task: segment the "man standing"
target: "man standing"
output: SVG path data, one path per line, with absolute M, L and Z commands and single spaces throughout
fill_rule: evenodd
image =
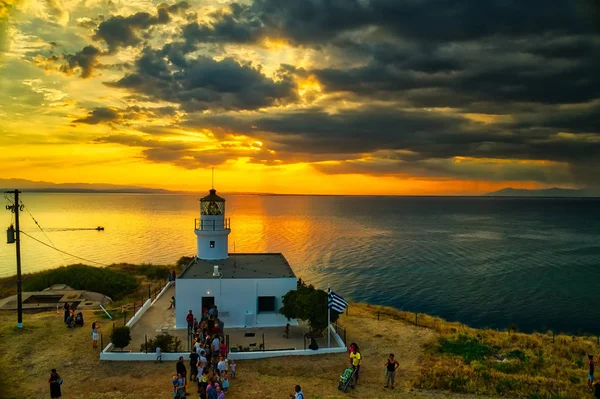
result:
M 220 343 L 219 339 L 217 335 L 214 335 L 214 339 L 212 340 L 211 347 L 212 353 L 214 358 L 215 356 L 218 360 L 218 356 L 219 358 Z
M 184 361 L 184 357 L 180 355 L 179 360 L 176 364 L 176 370 L 177 374 L 179 374 L 183 377 L 183 381 L 187 381 L 187 372 Z M 183 385 L 184 389 L 183 390 L 185 394 L 186 392 L 186 388 L 185 383 Z
M 67 319 L 70 315 L 70 306 L 68 302 L 65 302 L 63 306 L 64 312 L 64 323 L 66 323 Z
M 399 366 L 399 364 L 394 358 L 394 354 L 391 353 L 388 360 L 387 360 L 385 365 L 386 369 L 386 382 L 384 388 L 392 387 L 390 388 L 394 390 L 395 372 Z
M 191 309 L 189 312 L 186 318 L 188 330 L 188 334 L 190 334 L 193 330 L 194 316 Z
M 594 357 L 591 353 L 588 356 L 588 366 L 589 364 L 588 373 L 588 387 L 592 392 L 593 390 L 593 384 L 595 379 L 594 375 L 594 371 L 596 363 L 598 362 L 594 361 Z
M 190 360 L 190 381 L 194 381 L 198 374 L 198 368 L 197 368 L 199 356 L 197 352 L 194 350 L 192 350 L 189 356 Z

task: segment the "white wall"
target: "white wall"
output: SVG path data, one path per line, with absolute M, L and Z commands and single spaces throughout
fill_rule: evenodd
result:
M 206 260 L 219 260 L 228 258 L 228 235 L 230 234 L 230 230 L 195 230 L 195 234 L 197 235 L 197 257 Z M 215 241 L 215 245 L 213 249 L 210 246 L 210 241 Z
M 182 278 L 177 280 L 176 287 L 176 328 L 188 328 L 185 318 L 190 308 L 198 319 L 201 314 L 202 296 L 213 296 L 219 311 L 219 318 L 224 322 L 226 327 L 245 327 L 258 326 L 262 327 L 275 326 L 285 326 L 288 320 L 277 312 L 282 305 L 282 296 L 291 290 L 296 289 L 297 283 L 296 278 L 232 279 L 220 279 L 216 277 L 208 279 L 194 279 Z M 258 296 L 276 296 L 275 305 L 277 310 L 274 312 L 257 314 Z M 246 325 L 246 313 L 252 314 L 253 321 L 251 325 Z
M 335 353 L 343 353 L 347 351 L 342 339 L 337 334 L 333 326 L 330 326 L 331 335 L 331 339 L 337 343 L 338 347 L 326 348 L 321 347 L 317 350 L 289 350 L 273 351 L 231 352 L 227 355 L 229 360 L 247 360 L 274 357 L 289 356 L 298 356 L 315 355 Z M 100 360 L 117 361 L 153 361 L 157 358 L 154 353 L 111 352 L 113 346 L 110 346 L 100 353 Z M 162 361 L 177 361 L 181 355 L 187 359 L 189 353 L 162 353 Z

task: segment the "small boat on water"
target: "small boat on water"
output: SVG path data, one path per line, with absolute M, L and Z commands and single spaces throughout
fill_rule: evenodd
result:
M 99 226 L 94 230 L 100 231 L 104 231 L 104 227 L 100 226 Z

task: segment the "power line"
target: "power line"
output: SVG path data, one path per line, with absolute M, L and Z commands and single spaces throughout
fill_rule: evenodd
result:
M 46 238 L 52 245 L 52 247 L 56 249 L 55 246 L 55 245 L 52 241 L 47 235 L 46 233 L 42 228 L 37 221 L 33 216 L 29 210 L 21 200 L 20 202 L 23 207 L 27 212 L 30 216 L 34 222 L 42 232 Z M 66 266 L 67 260 L 59 253 L 62 259 Z
M 108 266 L 108 265 L 98 262 L 86 259 L 69 253 L 65 251 L 61 250 L 42 241 L 37 239 L 34 237 L 22 231 L 19 232 L 38 242 L 41 244 L 53 249 L 59 252 L 84 261 L 97 264 L 103 266 Z

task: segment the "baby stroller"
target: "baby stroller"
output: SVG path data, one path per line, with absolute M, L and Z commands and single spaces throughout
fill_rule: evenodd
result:
M 75 317 L 75 325 L 81 327 L 83 327 L 84 323 L 83 315 L 82 312 L 78 312 Z
M 354 375 L 355 369 L 350 366 L 343 372 L 343 373 L 340 377 L 338 384 L 338 389 L 347 392 L 349 387 L 351 388 L 355 388 Z

